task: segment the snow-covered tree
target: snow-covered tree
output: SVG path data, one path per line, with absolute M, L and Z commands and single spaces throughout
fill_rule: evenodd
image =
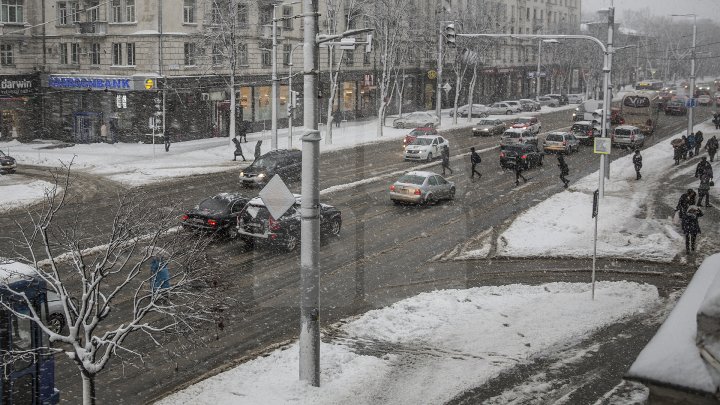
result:
M 74 192 L 69 165 L 64 173 L 55 173 L 55 187 L 47 192 L 42 209 L 29 213 L 30 226 L 19 224 L 21 235 L 15 259 L 36 267 L 37 274 L 46 284 L 48 291 L 56 294 L 62 306 L 65 326 L 60 330 L 37 311 L 25 295 L 18 292 L 17 298 L 28 302 L 29 312 L 18 312 L 4 302 L 0 303 L 16 317 L 35 322 L 53 345 L 38 350 L 63 353 L 75 364 L 82 379 L 84 405 L 96 404 L 96 377 L 108 364 L 113 356 L 122 355 L 123 362 L 136 358 L 142 361 L 143 354 L 127 343 L 129 336 L 144 335 L 158 345 L 158 336 L 178 336 L 206 320 L 211 299 L 203 292 L 208 274 L 203 264 L 205 239 L 177 231 L 177 219 L 174 212 L 149 206 L 153 199 L 134 191 L 132 195 L 118 195 L 114 205 L 114 216 L 108 218 L 109 229 L 103 237 L 93 236 L 99 229 L 82 229 L 78 221 L 67 221 L 67 211 L 73 209 L 69 202 Z M 151 272 L 151 261 L 159 258 L 169 267 L 167 283 L 160 272 Z M 3 353 L 3 361 L 11 360 L 13 353 Z

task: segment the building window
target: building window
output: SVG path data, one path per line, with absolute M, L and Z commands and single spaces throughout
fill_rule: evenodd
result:
M 63 1 L 57 3 L 58 17 L 58 25 L 67 25 L 72 24 L 80 20 L 80 15 L 79 4 L 76 2 L 67 2 Z
M 290 65 L 290 55 L 292 48 L 292 44 L 283 44 L 283 64 L 287 66 L 288 65 Z
M 217 1 L 213 1 L 211 6 L 211 10 L 210 17 L 211 15 L 210 23 L 214 25 L 220 24 L 222 13 L 221 15 L 220 5 Z
M 120 1 L 121 0 L 111 0 L 111 4 L 112 22 L 117 23 L 122 22 L 122 7 Z
M 272 23 L 272 17 L 273 9 L 272 7 L 268 7 L 260 10 L 260 24 L 263 25 L 267 25 Z
M 86 9 L 87 21 L 91 22 L 98 21 L 99 21 L 99 1 L 88 1 Z
M 59 46 L 60 50 L 59 54 L 60 58 L 60 64 L 63 65 L 67 65 L 68 63 L 68 44 L 66 43 L 60 43 Z
M 346 10 L 345 17 L 345 21 L 347 25 L 346 29 L 355 29 L 356 27 L 356 20 L 355 15 L 350 12 L 351 11 Z
M 69 21 L 68 18 L 68 6 L 66 2 L 60 2 L 57 4 L 58 16 L 58 24 L 61 25 L 67 25 Z
M 112 23 L 131 22 L 135 22 L 135 0 L 111 0 Z
M 135 0 L 125 0 L 126 17 L 126 21 L 129 22 L 134 22 L 135 20 Z
M 183 23 L 195 23 L 195 0 L 184 0 L 183 13 Z
M 24 22 L 23 7 L 23 0 L 0 0 L 0 22 L 5 23 L 20 23 Z
M 187 66 L 194 66 L 195 64 L 195 55 L 196 51 L 194 43 L 185 43 L 184 46 L 184 65 Z
M 71 63 L 77 66 L 80 62 L 80 44 L 76 43 L 71 43 L 70 45 L 70 49 Z
M 370 57 L 370 53 L 366 52 L 363 52 L 363 64 L 366 65 L 370 65 L 371 61 Z
M 283 19 L 282 26 L 283 28 L 288 30 L 292 30 L 293 26 L 292 21 L 293 10 L 292 6 L 283 6 L 282 11 L 282 15 Z
M 237 22 L 238 28 L 247 28 L 248 26 L 248 5 L 244 3 L 241 3 L 237 4 Z
M 0 44 L 0 65 L 5 66 L 9 66 L 14 65 L 13 45 L 9 44 Z
M 344 55 L 347 67 L 348 66 L 353 66 L 354 64 L 354 51 L 352 50 L 345 50 L 344 53 Z
M 119 66 L 122 65 L 122 44 L 118 43 L 113 43 L 112 46 L 113 52 L 112 56 L 113 56 L 112 64 L 115 66 Z
M 127 64 L 129 66 L 135 66 L 135 44 L 133 43 L 128 43 L 126 44 Z
M 245 66 L 249 65 L 248 58 L 248 51 L 247 44 L 240 44 L 239 46 L 238 44 L 237 59 L 237 64 L 241 66 Z
M 212 49 L 212 61 L 213 65 L 219 65 L 223 63 L 223 55 L 222 48 L 221 46 L 217 44 L 213 44 Z
M 263 48 L 261 52 L 261 61 L 262 65 L 266 67 L 272 65 L 272 57 L 271 52 L 268 48 Z
M 90 48 L 91 62 L 92 65 L 100 65 L 100 44 L 98 43 L 92 43 Z

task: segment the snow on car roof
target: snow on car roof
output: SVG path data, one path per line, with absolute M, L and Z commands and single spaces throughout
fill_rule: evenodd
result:
M 630 125 L 622 125 L 618 126 L 614 129 L 627 129 L 629 130 L 638 129 L 638 127 Z
M 35 269 L 32 266 L 9 259 L 0 258 L 0 284 L 10 284 L 19 281 L 33 278 L 37 273 Z
M 433 172 L 427 171 L 411 171 L 404 174 L 407 175 L 415 175 L 425 177 L 436 175 L 438 174 Z
M 439 135 L 422 135 L 417 137 L 419 139 L 424 139 L 422 138 L 429 139 L 433 139 L 438 138 L 441 136 Z
M 261 206 L 265 206 L 265 204 L 262 199 L 258 196 L 253 198 L 249 201 L 249 204 L 254 205 Z M 292 194 L 295 198 L 296 204 L 300 204 L 301 200 L 301 195 L 299 194 Z

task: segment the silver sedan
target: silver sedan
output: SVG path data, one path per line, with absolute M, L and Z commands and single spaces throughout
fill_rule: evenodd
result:
M 442 176 L 433 172 L 423 171 L 412 171 L 403 175 L 393 184 L 390 187 L 389 195 L 394 204 L 407 203 L 421 204 L 426 203 L 434 203 L 443 199 L 453 200 L 456 192 L 454 183 L 447 180 Z
M 417 111 L 405 115 L 402 117 L 398 118 L 393 121 L 393 128 L 414 128 L 421 127 L 434 128 L 438 126 L 439 120 L 436 115 L 422 111 Z

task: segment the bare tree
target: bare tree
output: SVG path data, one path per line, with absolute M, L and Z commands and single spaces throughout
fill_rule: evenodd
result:
M 202 292 L 206 275 L 202 260 L 205 243 L 203 238 L 190 237 L 176 231 L 175 213 L 153 209 L 139 194 L 118 196 L 109 232 L 104 238 L 104 244 L 88 248 L 87 244 L 97 242 L 97 237 L 85 238 L 85 232 L 94 230 L 81 229 L 60 218 L 69 209 L 68 200 L 73 190 L 69 165 L 64 172 L 54 174 L 54 188 L 47 191 L 42 210 L 30 213 L 30 227 L 20 227 L 23 250 L 15 259 L 32 264 L 49 291 L 58 296 L 67 326 L 60 331 L 46 320 L 22 292 L 12 291 L 18 299 L 28 303 L 29 312 L 19 312 L 3 300 L 0 304 L 17 318 L 34 321 L 54 345 L 40 350 L 65 353 L 76 366 L 83 383 L 83 404 L 96 404 L 95 383 L 96 375 L 106 367 L 113 356 L 121 354 L 134 355 L 142 361 L 143 355 L 126 342 L 129 336 L 143 334 L 157 345 L 159 336 L 183 334 L 207 319 L 209 298 Z M 152 260 L 157 260 L 155 271 L 149 270 Z

